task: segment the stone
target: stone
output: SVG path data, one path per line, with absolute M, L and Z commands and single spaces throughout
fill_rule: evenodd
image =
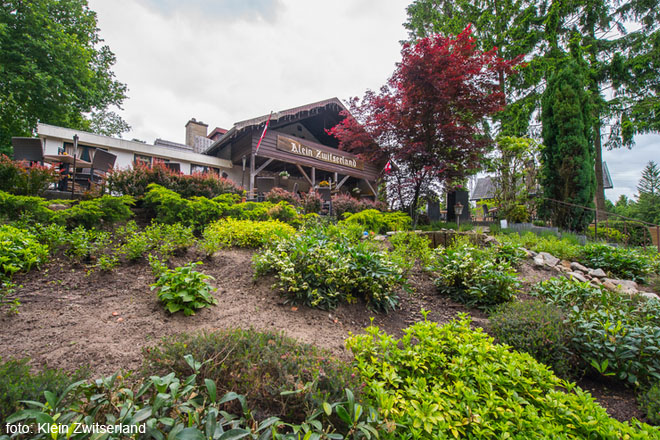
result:
M 544 258 L 545 264 L 551 267 L 555 266 L 559 263 L 560 259 L 546 252 L 541 252 L 538 254 Z
M 484 241 L 484 243 L 493 246 L 499 246 L 500 244 L 500 243 L 495 237 L 491 236 L 487 236 Z
M 599 278 L 595 277 L 590 280 L 591 284 L 598 286 L 602 285 L 602 283 Z
M 567 260 L 561 260 L 559 264 L 563 267 L 570 270 L 571 268 L 571 262 Z
M 588 282 L 589 280 L 585 277 L 583 273 L 575 271 L 576 272 L 569 272 L 568 271 L 567 276 L 575 279 L 581 282 Z
M 53 203 L 48 206 L 48 209 L 55 211 L 64 210 L 69 208 L 69 206 L 64 204 Z
M 605 278 L 603 284 L 608 290 L 612 290 L 616 291 L 617 290 L 630 294 L 634 294 L 638 292 L 638 286 L 636 282 L 629 280 L 624 280 Z M 614 289 L 610 288 L 611 285 L 615 286 Z
M 584 273 L 588 273 L 589 271 L 590 270 L 586 267 L 577 262 L 573 262 L 569 264 L 571 265 L 570 266 L 573 271 L 580 271 Z
M 524 255 L 528 258 L 533 258 L 534 256 L 534 254 L 529 250 L 525 248 L 521 248 L 521 250 L 526 254 Z
M 649 299 L 653 299 L 660 300 L 660 296 L 652 292 L 639 292 L 639 296 L 640 295 Z
M 602 286 L 611 291 L 616 291 L 618 290 L 617 285 L 613 283 L 610 279 L 604 279 L 604 281 L 602 281 Z
M 597 269 L 590 269 L 588 273 L 593 277 L 601 278 L 605 278 L 606 277 L 606 273 L 601 269 L 599 268 Z
M 534 266 L 541 267 L 545 266 L 545 262 L 542 256 L 540 255 L 538 255 L 533 258 L 533 262 Z

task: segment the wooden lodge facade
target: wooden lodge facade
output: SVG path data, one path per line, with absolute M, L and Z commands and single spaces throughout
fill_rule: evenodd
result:
M 273 185 L 293 191 L 307 191 L 323 181 L 329 182 L 335 192 L 346 191 L 364 197 L 376 197 L 378 188 L 377 181 L 383 165 L 363 161 L 357 156 L 338 149 L 338 141 L 325 132 L 343 120 L 340 112 L 346 109 L 337 98 L 322 101 L 278 112 L 272 114 L 266 133 L 257 152 L 257 145 L 270 115 L 239 122 L 208 148 L 204 153 L 232 162 L 234 171 L 231 177 L 253 194 L 259 191 L 259 180 L 269 179 Z M 285 170 L 291 177 L 280 176 Z

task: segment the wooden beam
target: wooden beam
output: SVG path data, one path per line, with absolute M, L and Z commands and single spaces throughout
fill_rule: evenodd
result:
M 337 183 L 336 189 L 339 190 L 342 185 L 351 177 L 349 175 L 345 175 L 339 183 Z
M 263 169 L 271 163 L 275 159 L 270 158 L 263 164 L 254 172 L 255 176 L 259 174 Z
M 316 180 L 316 168 L 314 167 L 312 167 L 312 178 L 311 176 L 312 183 L 312 187 L 314 187 Z
M 376 190 L 374 190 L 373 186 L 371 184 L 367 179 L 363 179 L 366 183 L 376 198 L 378 195 L 378 194 Z
M 313 188 L 313 184 L 312 181 L 304 170 L 301 165 L 296 163 L 295 165 L 303 176 L 309 183 Z

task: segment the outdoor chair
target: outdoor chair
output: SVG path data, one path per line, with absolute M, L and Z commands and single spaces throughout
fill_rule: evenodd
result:
M 13 153 L 13 159 L 17 161 L 37 162 L 43 166 L 44 160 L 43 143 L 42 139 L 38 138 L 16 137 L 12 137 Z
M 89 189 L 93 184 L 104 184 L 106 174 L 113 168 L 116 160 L 116 155 L 109 153 L 103 150 L 97 149 L 94 154 L 94 157 L 92 161 L 92 167 L 83 169 L 82 173 L 77 173 L 76 178 L 76 183 L 85 186 Z

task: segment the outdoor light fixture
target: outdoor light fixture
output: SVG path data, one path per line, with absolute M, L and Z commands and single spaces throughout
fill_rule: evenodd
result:
M 463 209 L 463 205 L 459 202 L 456 202 L 454 206 L 454 210 L 456 215 L 457 223 L 457 230 L 460 231 L 460 217 L 462 213 Z

